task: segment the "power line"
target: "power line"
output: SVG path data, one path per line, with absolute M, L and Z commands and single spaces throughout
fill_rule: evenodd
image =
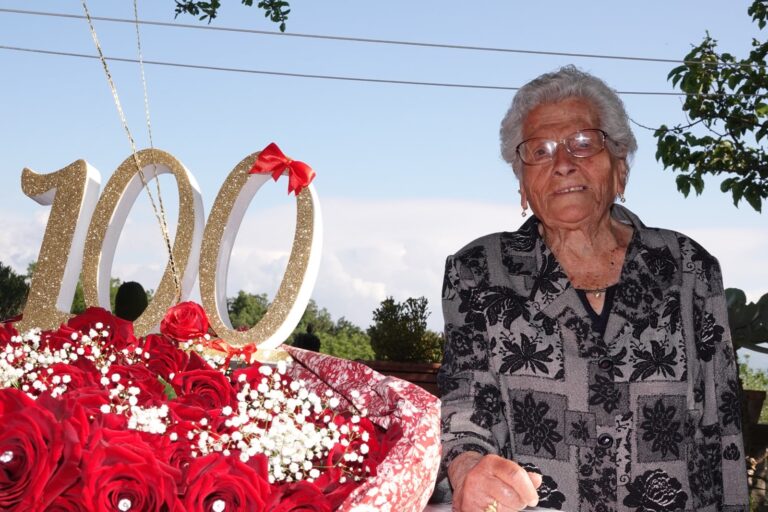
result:
M 520 87 L 499 86 L 472 84 L 429 82 L 383 79 L 329 75 L 310 74 L 228 67 L 158 61 L 143 59 L 144 64 L 173 67 L 195 69 L 265 75 L 347 81 L 394 84 L 401 85 L 412 85 L 459 88 L 500 90 L 518 90 Z M 96 55 L 48 50 L 25 48 L 0 45 L 0 49 L 33 53 L 94 59 L 99 59 Z M 138 63 L 138 59 L 115 57 L 105 57 L 107 61 Z M 659 94 L 676 94 L 674 93 L 655 93 Z
M 174 62 L 150 60 L 144 59 L 144 63 L 150 65 L 250 74 L 344 81 L 405 85 L 474 89 L 514 91 L 520 90 L 520 86 L 505 86 L 474 84 L 384 79 L 365 77 L 357 77 L 286 72 L 243 68 L 180 63 Z M 100 59 L 97 55 L 80 53 L 0 45 L 0 50 L 6 50 L 30 53 L 93 59 Z M 693 94 L 676 92 L 638 91 L 615 91 L 621 95 L 670 96 L 688 96 Z M 133 63 L 139 63 L 138 58 L 104 57 L 109 61 Z M 709 97 L 730 96 L 753 96 L 755 95 L 732 94 L 695 94 L 699 96 Z
M 166 27 L 229 32 L 263 35 L 354 42 L 392 45 L 488 52 L 507 53 L 601 59 L 680 64 L 700 64 L 713 65 L 700 61 L 689 61 L 677 59 L 581 53 L 518 49 L 437 43 L 366 38 L 300 33 L 290 33 L 230 27 L 219 27 L 208 25 L 198 25 L 142 20 L 138 20 L 139 24 Z M 0 12 L 29 15 L 81 19 L 85 19 L 82 15 L 13 9 L 0 8 Z M 95 20 L 118 23 L 126 23 L 135 24 L 137 21 L 123 18 L 105 17 L 91 17 Z M 730 64 L 718 63 L 718 66 L 763 68 L 763 64 L 736 63 Z

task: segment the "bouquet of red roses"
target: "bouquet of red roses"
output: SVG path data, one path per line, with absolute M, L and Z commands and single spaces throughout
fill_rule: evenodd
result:
M 9 323 L 0 326 L 0 511 L 241 511 L 421 510 L 429 494 L 439 458 L 437 400 L 407 383 L 383 377 L 358 364 L 289 348 L 292 358 L 270 365 L 256 363 L 252 346 L 236 350 L 208 336 L 208 320 L 199 305 L 189 302 L 172 307 L 161 324 L 161 333 L 136 339 L 131 324 L 94 307 L 53 331 L 32 330 L 21 335 Z M 414 476 L 402 465 L 419 457 L 422 482 L 404 484 L 399 491 L 387 488 L 389 483 Z M 350 383 L 343 370 L 368 378 Z

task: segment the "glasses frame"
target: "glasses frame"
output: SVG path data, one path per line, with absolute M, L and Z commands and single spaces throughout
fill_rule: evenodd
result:
M 589 158 L 598 154 L 605 150 L 606 146 L 606 141 L 610 138 L 606 132 L 598 128 L 585 128 L 572 133 L 558 141 L 544 137 L 533 137 L 525 140 L 518 144 L 515 151 L 518 157 L 525 165 L 534 166 L 546 164 L 551 162 L 555 159 L 555 155 L 559 146 L 564 146 L 569 155 L 575 158 Z M 592 154 L 585 156 L 574 154 L 566 141 L 584 132 L 599 132 L 602 136 L 602 144 L 599 150 Z M 543 161 L 531 163 L 527 162 L 522 156 L 521 147 L 529 141 L 540 139 L 555 143 L 555 147 L 549 159 Z

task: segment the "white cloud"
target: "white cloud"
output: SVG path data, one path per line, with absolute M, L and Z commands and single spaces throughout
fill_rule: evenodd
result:
M 393 296 L 398 300 L 419 296 L 428 297 L 431 312 L 430 329 L 442 330 L 440 295 L 445 257 L 475 238 L 491 232 L 516 229 L 523 221 L 518 206 L 443 199 L 370 200 L 327 198 L 322 200 L 324 224 L 324 249 L 318 280 L 313 296 L 319 305 L 328 309 L 335 319 L 343 316 L 364 328 L 370 324 L 372 312 L 384 297 Z M 287 263 L 294 228 L 291 220 L 295 217 L 294 205 L 287 203 L 247 214 L 232 253 L 227 292 L 232 295 L 241 289 L 274 297 Z M 768 228 L 713 229 L 693 227 L 685 231 L 719 259 L 723 268 L 726 286 L 742 288 L 753 301 L 768 291 L 768 269 L 764 255 L 768 253 Z M 134 279 L 154 289 L 167 259 L 161 240 L 150 240 L 157 230 L 150 219 L 128 223 L 118 246 L 114 273 L 124 279 Z M 0 236 L 0 261 L 9 262 L 17 269 L 26 269 L 26 263 L 36 257 L 44 229 L 44 219 L 38 218 L 32 223 L 19 216 L 4 214 L 5 227 Z
M 38 212 L 27 216 L 22 216 L 12 212 L 4 212 L 0 213 L 2 220 L 2 229 L 0 229 L 0 261 L 10 266 L 19 273 L 26 273 L 28 264 L 37 259 L 44 233 L 48 217 L 48 211 Z
M 757 301 L 759 297 L 768 292 L 768 226 L 764 228 L 697 228 L 691 229 L 685 233 L 697 241 L 719 260 L 722 269 L 725 287 L 740 288 L 746 293 L 748 301 Z

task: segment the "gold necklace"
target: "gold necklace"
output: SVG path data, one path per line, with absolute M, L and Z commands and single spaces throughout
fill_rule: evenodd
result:
M 574 287 L 575 290 L 584 292 L 586 294 L 592 294 L 596 298 L 598 298 L 606 292 L 610 288 L 618 284 L 618 282 L 611 285 L 601 288 L 590 289 L 584 288 L 578 288 Z
M 584 292 L 586 294 L 593 294 L 595 298 L 599 298 L 601 295 L 607 291 L 607 288 L 588 289 L 576 288 L 576 290 Z

